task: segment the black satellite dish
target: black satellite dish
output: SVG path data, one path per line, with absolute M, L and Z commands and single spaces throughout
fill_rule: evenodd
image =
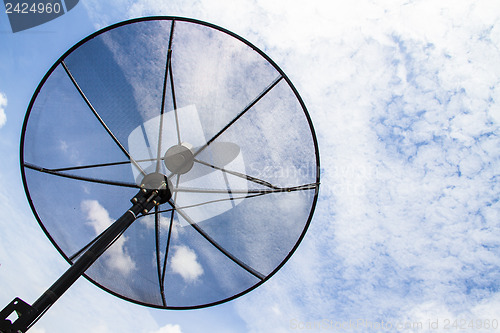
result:
M 200 21 L 175 17 L 149 17 L 119 23 L 97 32 L 78 43 L 62 56 L 46 74 L 33 96 L 26 116 L 21 139 L 21 170 L 27 196 L 38 223 L 55 246 L 72 267 L 31 306 L 17 298 L 1 312 L 1 332 L 26 331 L 81 274 L 103 289 L 126 300 L 152 307 L 171 309 L 191 309 L 215 305 L 238 297 L 262 284 L 288 260 L 304 236 L 312 217 L 319 189 L 319 153 L 312 123 L 302 100 L 287 76 L 268 56 L 244 39 L 222 28 Z M 19 317 L 13 324 L 7 319 L 16 310 Z

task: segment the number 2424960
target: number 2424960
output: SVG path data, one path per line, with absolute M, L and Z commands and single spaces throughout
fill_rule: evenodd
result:
M 12 13 L 21 14 L 43 14 L 60 13 L 62 9 L 60 3 L 35 3 L 31 4 L 25 3 L 17 3 L 15 4 L 7 2 L 5 5 L 7 14 L 14 14 Z

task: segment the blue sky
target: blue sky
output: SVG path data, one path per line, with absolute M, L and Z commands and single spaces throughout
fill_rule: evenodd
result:
M 361 322 L 422 323 L 424 328 L 406 331 L 427 332 L 429 321 L 438 321 L 442 330 L 447 319 L 499 320 L 500 306 L 499 138 L 500 132 L 500 4 L 494 1 L 345 1 L 272 1 L 249 0 L 223 1 L 111 1 L 83 0 L 73 10 L 50 23 L 12 35 L 5 14 L 0 15 L 0 143 L 1 163 L 0 218 L 0 304 L 7 304 L 16 295 L 33 302 L 68 266 L 39 229 L 26 201 L 19 172 L 19 139 L 23 118 L 33 91 L 49 67 L 71 46 L 99 28 L 130 18 L 149 15 L 177 15 L 204 20 L 234 31 L 264 50 L 289 76 L 306 103 L 318 134 L 323 173 L 321 190 L 316 212 L 306 237 L 291 260 L 265 284 L 237 300 L 207 309 L 181 312 L 152 310 L 116 298 L 80 279 L 33 328 L 33 332 L 65 332 L 69 326 L 76 332 L 190 333 L 210 329 L 221 332 L 285 332 L 326 330 L 325 322 Z M 357 331 L 378 331 L 362 326 Z

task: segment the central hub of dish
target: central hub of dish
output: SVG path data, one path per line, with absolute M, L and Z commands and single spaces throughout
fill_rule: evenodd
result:
M 192 146 L 186 143 L 181 143 L 183 144 L 173 146 L 168 149 L 165 154 L 164 159 L 164 163 L 168 170 L 176 174 L 184 174 L 190 171 L 194 164 L 194 156 L 192 150 L 191 151 Z
M 170 180 L 163 174 L 154 172 L 146 175 L 143 179 L 141 183 L 141 187 L 147 189 L 154 190 L 158 190 L 160 198 L 160 203 L 166 203 L 171 198 L 172 194 L 171 190 L 173 186 Z

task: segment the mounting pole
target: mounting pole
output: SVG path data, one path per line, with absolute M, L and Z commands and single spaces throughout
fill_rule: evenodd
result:
M 110 246 L 115 242 L 136 219 L 139 214 L 145 214 L 150 211 L 153 207 L 167 201 L 171 198 L 170 183 L 167 178 L 160 174 L 155 173 L 146 176 L 143 181 L 139 193 L 130 200 L 134 205 L 98 237 L 92 246 L 86 251 L 82 255 L 50 288 L 31 305 L 28 304 L 19 298 L 16 298 L 0 312 L 0 333 L 25 333 L 63 294 L 106 250 Z M 18 318 L 13 322 L 7 318 L 16 311 Z

